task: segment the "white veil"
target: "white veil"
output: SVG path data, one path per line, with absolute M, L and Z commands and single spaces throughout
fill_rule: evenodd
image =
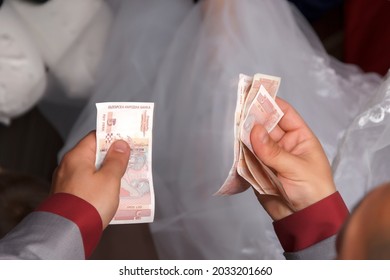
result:
M 273 231 L 271 221 L 250 191 L 230 197 L 213 197 L 227 176 L 233 159 L 233 120 L 236 101 L 236 89 L 239 72 L 251 75 L 258 72 L 282 77 L 279 94 L 298 110 L 322 142 L 330 161 L 335 157 L 339 141 L 345 130 L 363 106 L 373 95 L 381 80 L 378 75 L 364 74 L 355 67 L 342 64 L 329 57 L 308 25 L 286 1 L 265 0 L 203 1 L 196 5 L 184 0 L 148 1 L 119 1 L 119 6 L 95 91 L 73 128 L 61 153 L 69 149 L 84 135 L 95 127 L 96 113 L 94 103 L 104 101 L 155 101 L 153 152 L 153 173 L 156 196 L 156 220 L 150 226 L 160 259 L 283 259 L 282 250 Z M 356 201 L 368 187 L 362 183 L 355 187 L 360 190 L 348 192 L 350 186 L 347 178 L 343 184 L 343 193 L 348 196 L 346 200 Z M 345 175 L 340 166 L 336 170 L 340 183 Z M 388 135 L 383 138 L 384 143 L 390 140 Z M 344 143 L 351 141 L 346 136 Z M 344 157 L 341 149 L 338 156 Z
M 390 181 L 389 165 L 390 167 L 390 150 L 390 74 L 388 73 L 385 80 L 375 92 L 371 99 L 362 109 L 348 128 L 339 146 L 337 155 L 334 161 L 333 168 L 335 181 L 348 206 L 353 207 L 363 195 L 373 188 L 385 182 Z

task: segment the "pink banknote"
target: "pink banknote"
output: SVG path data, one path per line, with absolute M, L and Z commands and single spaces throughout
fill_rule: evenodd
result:
M 284 114 L 274 100 L 267 91 L 263 85 L 261 85 L 256 95 L 249 108 L 246 116 L 242 124 L 240 131 L 240 140 L 253 152 L 250 140 L 250 133 L 252 129 L 255 124 L 259 124 L 266 128 L 269 133 L 277 124 L 283 116 Z
M 254 100 L 256 96 L 257 95 L 261 85 L 266 89 L 270 96 L 274 99 L 276 98 L 277 92 L 279 88 L 281 79 L 278 77 L 262 74 L 258 73 L 254 75 L 252 83 L 243 106 L 242 105 L 242 110 L 240 123 L 242 124 L 248 113 L 248 111 Z
M 121 139 L 125 141 L 130 145 L 131 153 L 126 172 L 121 180 L 120 201 L 118 209 L 113 219 L 109 224 L 142 223 L 146 223 L 153 222 L 154 218 L 155 205 L 152 172 L 152 137 L 153 115 L 154 103 L 109 102 L 104 103 L 97 103 L 97 123 L 96 136 L 97 140 L 96 163 L 97 168 L 99 168 L 109 148 L 114 141 Z
M 233 164 L 231 168 L 227 178 L 221 188 L 217 191 L 216 195 L 229 195 L 242 192 L 250 187 L 250 183 L 239 175 L 238 171 L 238 167 L 240 158 L 240 151 L 242 144 L 239 139 L 241 123 L 242 116 L 241 116 L 243 108 L 245 102 L 253 81 L 252 77 L 243 74 L 239 74 L 239 80 L 237 90 L 237 100 L 235 112 L 234 123 L 234 155 Z
M 234 141 L 234 161 L 231 169 L 225 182 L 216 194 L 219 195 L 230 195 L 245 191 L 251 186 L 260 194 L 275 195 L 279 195 L 285 198 L 286 202 L 290 205 L 289 200 L 276 174 L 258 159 L 253 151 L 250 140 L 250 132 L 255 124 L 262 124 L 269 132 L 273 129 L 283 116 L 283 113 L 275 101 L 275 99 L 280 83 L 280 78 L 268 75 L 257 73 L 252 77 L 240 74 L 237 93 L 237 102 L 235 114 Z

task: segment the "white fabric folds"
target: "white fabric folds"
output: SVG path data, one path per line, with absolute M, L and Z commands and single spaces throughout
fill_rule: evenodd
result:
M 72 147 L 78 140 L 95 126 L 95 103 L 106 101 L 155 102 L 153 168 L 156 196 L 156 218 L 151 228 L 160 259 L 283 259 L 282 250 L 273 231 L 272 222 L 250 191 L 230 197 L 217 197 L 213 196 L 225 180 L 233 160 L 233 121 L 239 72 L 251 75 L 258 72 L 281 77 L 282 81 L 278 94 L 293 105 L 308 123 L 323 144 L 330 161 L 337 157 L 335 168 L 336 180 L 350 207 L 378 182 L 390 178 L 383 165 L 390 154 L 390 138 L 388 116 L 389 109 L 383 98 L 388 92 L 388 83 L 379 88 L 382 79 L 374 74 L 364 74 L 356 67 L 338 62 L 327 55 L 320 42 L 304 19 L 285 1 L 266 0 L 204 1 L 194 5 L 192 1 L 174 0 L 118 1 L 118 9 L 101 67 L 100 76 L 93 95 L 74 126 L 61 154 Z M 377 115 L 376 106 L 381 106 L 384 118 L 375 123 L 369 118 Z M 365 156 L 363 163 L 359 161 L 362 152 Z M 362 118 L 369 121 L 360 126 Z M 377 100 L 369 105 L 369 100 Z

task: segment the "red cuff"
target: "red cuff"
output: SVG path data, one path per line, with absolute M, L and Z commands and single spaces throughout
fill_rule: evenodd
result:
M 293 214 L 273 223 L 276 234 L 285 252 L 295 252 L 304 249 L 321 241 L 337 233 L 346 219 L 349 215 L 349 212 L 339 192 L 335 192 L 335 193 Z
M 99 241 L 102 234 L 102 220 L 97 210 L 88 202 L 76 196 L 65 193 L 56 193 L 44 201 L 35 211 L 43 211 L 53 213 L 59 215 L 72 221 L 78 226 L 81 233 L 84 247 L 85 257 L 89 258 Z

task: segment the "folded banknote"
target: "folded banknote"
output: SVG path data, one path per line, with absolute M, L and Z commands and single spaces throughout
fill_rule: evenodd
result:
M 284 114 L 275 101 L 276 96 L 280 85 L 281 79 L 278 77 L 257 73 L 253 77 L 242 74 L 239 75 L 239 79 L 237 91 L 237 100 L 234 125 L 234 155 L 233 164 L 227 178 L 222 186 L 215 195 L 231 195 L 246 191 L 251 185 L 259 194 L 276 195 L 281 195 L 289 202 L 282 185 L 274 172 L 259 160 L 253 151 L 250 139 L 250 133 L 254 125 L 259 124 L 265 127 L 268 132 L 272 131 L 278 123 Z

